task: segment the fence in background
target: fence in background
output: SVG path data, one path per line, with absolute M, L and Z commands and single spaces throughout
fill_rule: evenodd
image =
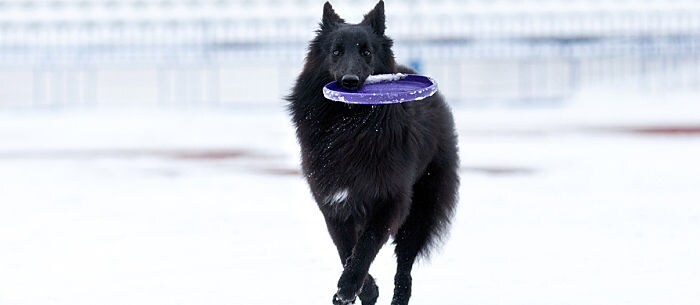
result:
M 322 1 L 165 0 L 159 1 L 131 0 L 33 1 L 0 1 L 0 107 L 26 107 L 145 104 L 158 105 L 275 105 L 280 103 L 301 67 L 307 41 L 311 38 L 319 18 Z M 583 89 L 599 86 L 613 86 L 649 92 L 700 91 L 700 1 L 617 1 L 613 0 L 499 1 L 414 0 L 387 2 L 388 33 L 395 39 L 398 59 L 437 79 L 443 93 L 455 104 L 527 103 L 559 102 Z M 357 22 L 374 1 L 335 1 L 337 11 L 351 22 Z

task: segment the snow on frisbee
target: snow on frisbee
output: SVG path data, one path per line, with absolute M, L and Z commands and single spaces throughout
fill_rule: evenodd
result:
M 432 78 L 415 74 L 405 74 L 397 73 L 395 74 L 390 74 L 370 75 L 359 89 L 353 90 L 344 88 L 336 81 L 331 82 L 324 86 L 323 93 L 326 99 L 352 104 L 367 104 L 371 105 L 384 104 L 390 104 L 421 100 L 431 96 L 437 91 L 437 84 Z

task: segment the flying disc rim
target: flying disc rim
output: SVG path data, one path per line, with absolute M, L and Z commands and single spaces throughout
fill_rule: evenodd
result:
M 397 80 L 366 84 L 358 90 L 349 90 L 341 87 L 337 81 L 333 81 L 325 85 L 323 89 L 324 98 L 334 101 L 350 104 L 362 104 L 371 105 L 392 104 L 423 100 L 433 95 L 437 92 L 437 83 L 431 77 L 415 74 L 407 74 L 402 78 Z M 370 89 L 376 89 L 376 87 L 383 87 L 392 88 L 392 83 L 401 83 L 404 85 L 420 84 L 423 86 L 416 86 L 409 90 L 374 92 L 368 93 L 366 86 L 375 87 Z

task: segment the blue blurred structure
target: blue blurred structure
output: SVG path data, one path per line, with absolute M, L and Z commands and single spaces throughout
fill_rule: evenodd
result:
M 307 42 L 312 36 L 320 16 L 323 1 L 235 0 L 50 0 L 0 0 L 0 107 L 26 107 L 139 104 L 210 106 L 245 105 L 278 105 L 301 67 Z M 388 33 L 394 38 L 398 60 L 438 79 L 444 94 L 456 105 L 528 104 L 559 103 L 579 91 L 600 86 L 652 92 L 683 91 L 700 92 L 700 1 L 671 1 L 563 0 L 543 1 L 429 0 L 391 1 L 387 2 Z M 357 22 L 374 1 L 332 1 L 338 12 L 350 22 Z

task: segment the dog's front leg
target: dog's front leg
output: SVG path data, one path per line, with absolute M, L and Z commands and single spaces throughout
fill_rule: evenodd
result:
M 396 205 L 389 202 L 384 202 L 367 223 L 356 244 L 353 249 L 352 254 L 347 260 L 344 266 L 344 270 L 338 282 L 338 291 L 333 299 L 333 304 L 340 305 L 352 304 L 360 291 L 367 275 L 371 264 L 381 248 L 387 241 L 391 233 L 394 232 L 398 224 L 396 220 L 397 215 L 396 210 Z

